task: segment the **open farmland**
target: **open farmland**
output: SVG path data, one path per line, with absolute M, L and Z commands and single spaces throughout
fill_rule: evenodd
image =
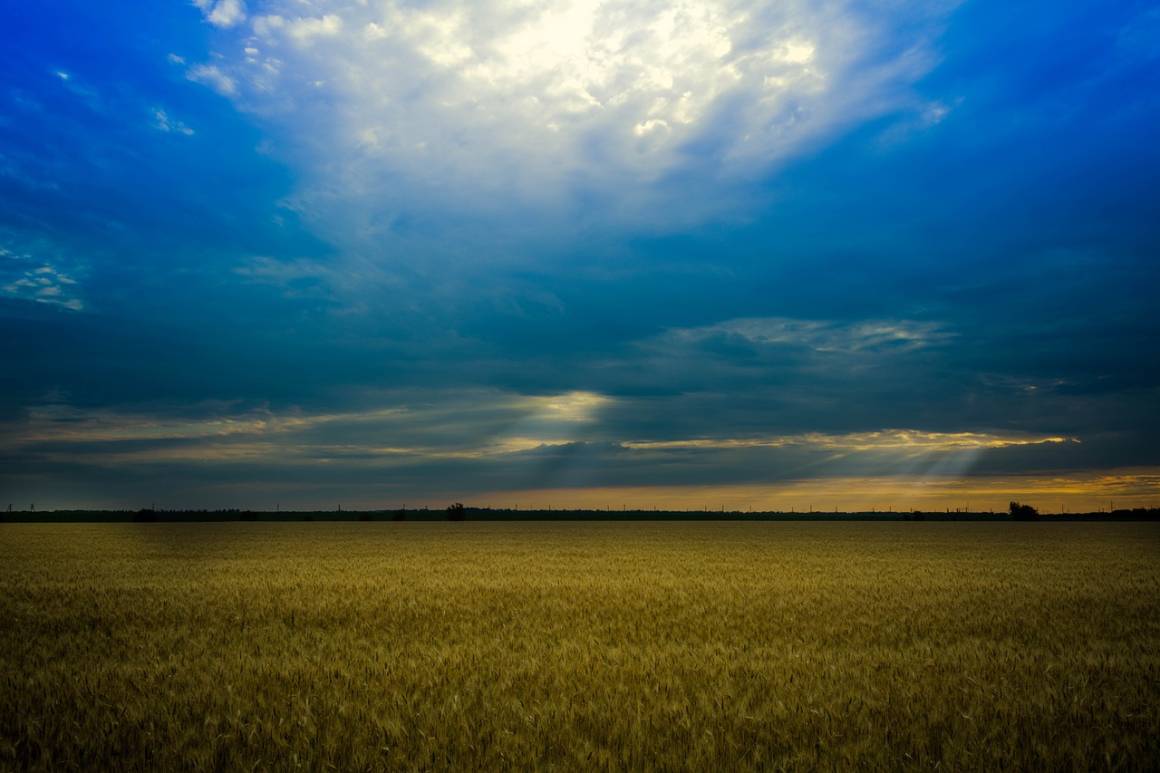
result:
M 634 769 L 841 768 L 1156 768 L 1160 760 L 1160 530 L 1157 524 L 937 523 L 462 523 L 0 525 L 0 768 L 488 768 Z

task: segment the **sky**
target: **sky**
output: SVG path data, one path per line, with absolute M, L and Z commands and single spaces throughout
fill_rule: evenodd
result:
M 709 509 L 1002 509 L 1015 497 L 1050 511 L 1160 505 L 1160 192 L 1160 10 L 1151 2 L 1056 0 L 1051 2 L 599 0 L 201 0 L 129 4 L 49 0 L 0 8 L 0 507 L 387 508 L 448 505 Z

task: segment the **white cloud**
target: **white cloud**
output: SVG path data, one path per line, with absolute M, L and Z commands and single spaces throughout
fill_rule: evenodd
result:
M 654 1 L 586 0 L 507 2 L 354 3 L 335 0 L 268 0 L 245 31 L 224 42 L 222 61 L 191 70 L 191 78 L 207 83 L 268 122 L 287 158 L 304 172 L 298 206 L 339 233 L 389 227 L 400 213 L 461 212 L 485 216 L 532 210 L 566 219 L 581 215 L 602 224 L 667 226 L 724 213 L 737 204 L 733 192 L 847 127 L 917 101 L 910 87 L 935 61 L 929 44 L 948 5 L 893 3 L 884 11 L 846 2 L 769 4 L 723 0 Z M 695 190 L 675 181 L 692 172 L 698 180 Z
M 290 21 L 284 27 L 287 35 L 300 43 L 308 42 L 315 38 L 322 37 L 334 37 L 341 33 L 343 27 L 342 18 L 332 13 L 318 18 L 301 18 Z
M 48 263 L 23 271 L 15 279 L 0 287 L 0 293 L 13 297 L 63 307 L 75 311 L 84 310 L 84 303 L 77 295 L 77 281 Z M 14 255 L 5 249 L 0 257 L 10 258 Z M 29 256 L 23 256 L 21 260 L 26 260 Z
M 193 129 L 189 127 L 182 122 L 173 118 L 163 109 L 159 108 L 153 110 L 154 123 L 154 127 L 160 131 L 167 133 L 178 133 L 187 136 L 191 136 L 195 133 Z
M 237 92 L 237 85 L 235 80 L 216 65 L 202 64 L 191 68 L 186 72 L 189 80 L 207 85 L 224 96 L 234 96 Z
M 236 26 L 246 19 L 246 7 L 243 0 L 206 0 L 193 0 L 194 5 L 198 7 L 209 22 L 216 26 L 226 28 Z

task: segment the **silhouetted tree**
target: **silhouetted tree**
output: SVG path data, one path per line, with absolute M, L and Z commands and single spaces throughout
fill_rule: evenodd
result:
M 448 520 L 457 521 L 462 521 L 465 517 L 465 506 L 461 503 L 454 503 L 447 508 Z
M 1039 516 L 1038 510 L 1034 507 L 1026 504 L 1022 504 L 1016 501 L 1011 501 L 1009 505 L 1009 511 L 1012 518 L 1016 520 L 1036 520 Z

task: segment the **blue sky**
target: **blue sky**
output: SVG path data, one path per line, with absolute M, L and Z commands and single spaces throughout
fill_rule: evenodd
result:
M 1160 503 L 1160 327 L 1153 307 L 1160 285 L 1160 149 L 1160 11 L 1146 2 L 960 3 L 531 2 L 511 3 L 201 0 L 134 6 L 61 2 L 8 4 L 0 18 L 0 358 L 0 498 L 20 506 L 373 507 L 448 503 L 765 507 L 1002 506 L 1015 495 L 1047 508 Z

